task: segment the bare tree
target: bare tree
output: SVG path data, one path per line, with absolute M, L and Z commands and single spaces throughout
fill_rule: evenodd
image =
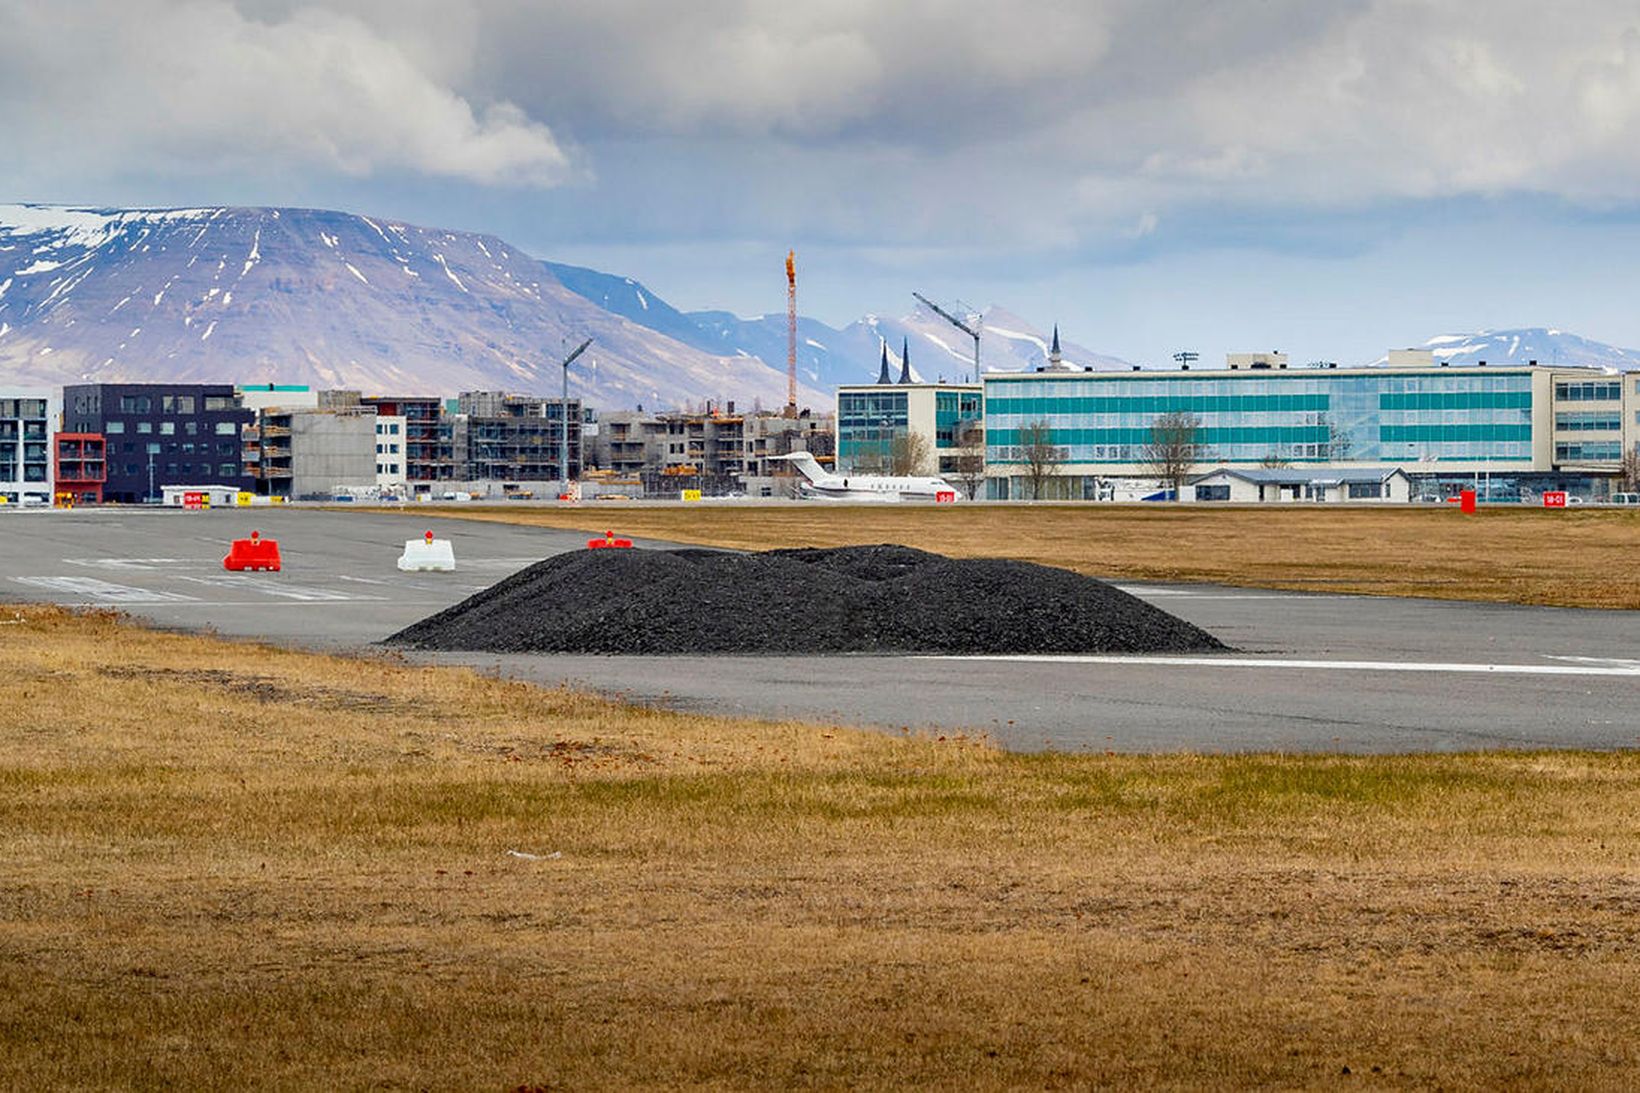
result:
M 1040 420 L 1019 428 L 1019 455 L 1025 466 L 1025 476 L 1032 500 L 1041 500 L 1048 483 L 1058 472 L 1066 457 L 1066 449 L 1053 444 L 1052 429 L 1047 421 Z
M 1171 486 L 1175 500 L 1181 499 L 1183 486 L 1193 468 L 1207 456 L 1207 447 L 1203 440 L 1200 419 L 1189 413 L 1177 411 L 1158 417 L 1152 424 L 1148 441 L 1141 446 L 1138 461 Z
M 1290 466 L 1290 460 L 1279 450 L 1272 450 L 1263 457 L 1260 464 L 1264 469 L 1278 469 Z
M 1327 437 L 1325 454 L 1328 462 L 1340 462 L 1347 459 L 1352 449 L 1352 438 L 1349 432 L 1323 413 L 1320 417 L 1320 421 L 1327 428 Z
M 967 422 L 960 424 L 955 436 L 957 447 L 951 461 L 952 475 L 964 491 L 968 500 L 974 500 L 984 483 L 985 455 L 983 426 L 977 422 Z
M 908 476 L 930 473 L 933 453 L 928 437 L 922 433 L 907 431 L 896 436 L 890 446 L 888 454 L 888 474 L 896 476 Z
M 1640 442 L 1624 453 L 1619 465 L 1619 474 L 1622 480 L 1626 491 L 1640 491 Z

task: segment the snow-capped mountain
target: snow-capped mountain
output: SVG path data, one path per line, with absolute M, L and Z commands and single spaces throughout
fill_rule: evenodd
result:
M 893 371 L 897 377 L 902 346 L 909 346 L 913 375 L 921 380 L 964 380 L 972 377 L 972 340 L 921 305 L 901 319 L 870 315 L 839 329 L 808 317 L 799 316 L 797 355 L 800 381 L 827 391 L 840 384 L 870 382 L 878 377 L 882 345 L 886 342 Z M 721 310 L 681 312 L 634 279 L 578 267 L 548 263 L 548 269 L 565 285 L 600 306 L 710 354 L 756 357 L 777 370 L 785 368 L 788 328 L 783 312 L 745 318 Z M 990 308 L 982 317 L 981 353 L 984 370 L 1022 371 L 1046 365 L 1052 335 L 1003 308 Z M 1061 339 L 1064 362 L 1079 367 L 1128 370 L 1128 362 Z
M 1559 330 L 1543 328 L 1518 328 L 1463 334 L 1445 334 L 1429 339 L 1424 345 L 1437 359 L 1455 366 L 1474 365 L 1484 361 L 1491 365 L 1522 365 L 1534 360 L 1542 365 L 1598 367 L 1616 371 L 1640 370 L 1640 351 L 1612 346 Z
M 551 394 L 560 388 L 559 354 L 590 335 L 595 346 L 572 371 L 573 392 L 601 407 L 737 398 L 779 406 L 785 402 L 785 370 L 736 354 L 714 355 L 604 307 L 562 284 L 546 266 L 500 239 L 330 211 L 275 208 L 112 210 L 0 205 L 0 373 L 7 381 L 53 385 L 89 381 L 197 380 L 298 383 L 382 393 L 450 394 L 480 388 Z M 802 391 L 805 405 L 830 406 L 829 389 Z

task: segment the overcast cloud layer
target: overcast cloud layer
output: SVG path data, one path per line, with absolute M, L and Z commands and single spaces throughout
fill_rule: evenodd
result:
M 1444 233 L 1487 208 L 1493 218 L 1629 217 L 1640 202 L 1640 0 L 1417 2 L 1410 0 L 1115 0 L 1020 4 L 823 0 L 794 3 L 471 0 L 462 4 L 421 0 L 63 0 L 0 0 L 0 119 L 9 145 L 0 176 L 6 198 L 89 202 L 322 201 L 498 232 L 554 257 L 626 255 L 684 277 L 689 252 L 700 255 L 701 283 L 671 286 L 682 302 L 752 309 L 728 268 L 736 257 L 795 242 L 880 278 L 959 274 L 995 293 L 1014 281 L 1061 307 L 1043 267 L 1111 268 L 1228 247 L 1293 260 L 1333 254 L 1341 263 L 1435 219 Z M 865 306 L 841 293 L 825 301 L 839 310 Z

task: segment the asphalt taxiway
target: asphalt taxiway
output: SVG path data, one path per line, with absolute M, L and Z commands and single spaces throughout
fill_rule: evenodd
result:
M 417 654 L 432 662 L 471 664 L 547 684 L 566 683 L 674 708 L 765 717 L 818 719 L 901 730 L 986 733 L 1010 748 L 1139 751 L 1333 750 L 1350 752 L 1640 746 L 1640 613 L 1263 591 L 1203 586 L 1124 585 L 1128 590 L 1216 634 L 1238 653 L 1203 657 L 934 658 L 904 657 L 622 657 Z M 363 648 L 545 556 L 584 545 L 586 533 L 467 521 L 289 508 L 190 512 L 127 509 L 0 513 L 0 599 L 115 607 L 159 625 L 331 649 Z M 278 574 L 229 574 L 220 567 L 229 541 L 255 528 L 280 541 L 286 564 Z M 394 567 L 403 543 L 429 527 L 455 543 L 458 569 L 454 574 L 405 574 Z

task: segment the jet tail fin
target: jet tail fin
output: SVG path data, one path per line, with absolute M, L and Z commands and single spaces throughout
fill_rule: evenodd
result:
M 813 455 L 807 451 L 802 451 L 769 458 L 791 462 L 801 474 L 811 482 L 818 483 L 825 477 L 825 472 Z

